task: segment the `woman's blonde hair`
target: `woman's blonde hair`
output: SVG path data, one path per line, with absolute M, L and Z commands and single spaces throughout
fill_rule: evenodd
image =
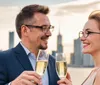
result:
M 96 10 L 92 12 L 91 12 L 90 16 L 89 14 L 88 20 L 91 19 L 93 19 L 97 21 L 99 26 L 99 30 L 100 28 L 100 10 Z

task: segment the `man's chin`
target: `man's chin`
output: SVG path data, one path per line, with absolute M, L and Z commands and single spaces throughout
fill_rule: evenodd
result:
M 49 47 L 47 46 L 41 46 L 40 49 L 45 50 Z

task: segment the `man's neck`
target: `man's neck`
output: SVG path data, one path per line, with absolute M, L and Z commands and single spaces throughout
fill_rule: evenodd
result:
M 29 43 L 21 41 L 22 44 L 32 53 L 36 56 L 37 56 L 39 49 L 34 47 L 35 46 L 31 46 Z

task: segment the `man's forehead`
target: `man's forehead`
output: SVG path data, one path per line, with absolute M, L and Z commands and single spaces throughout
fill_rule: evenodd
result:
M 42 18 L 47 17 L 46 15 L 42 13 L 36 12 L 34 15 L 35 18 L 39 18 L 37 17 L 41 18 L 44 17 Z
M 46 24 L 50 24 L 50 22 L 48 16 L 42 13 L 35 13 L 34 18 L 36 20 L 36 24 L 37 23 L 43 24 L 42 23 Z

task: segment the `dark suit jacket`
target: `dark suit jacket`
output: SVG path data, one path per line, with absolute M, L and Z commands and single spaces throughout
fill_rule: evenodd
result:
M 9 81 L 10 82 L 20 75 L 23 71 L 28 70 L 26 71 L 33 70 L 30 62 L 27 55 L 26 54 L 24 50 L 20 44 L 19 44 L 14 48 L 10 49 L 6 51 L 0 52 L 0 85 L 8 85 Z M 49 77 L 49 85 L 57 85 L 57 82 L 59 79 L 56 72 L 55 65 L 55 60 L 51 55 L 49 58 L 49 61 L 47 69 Z

